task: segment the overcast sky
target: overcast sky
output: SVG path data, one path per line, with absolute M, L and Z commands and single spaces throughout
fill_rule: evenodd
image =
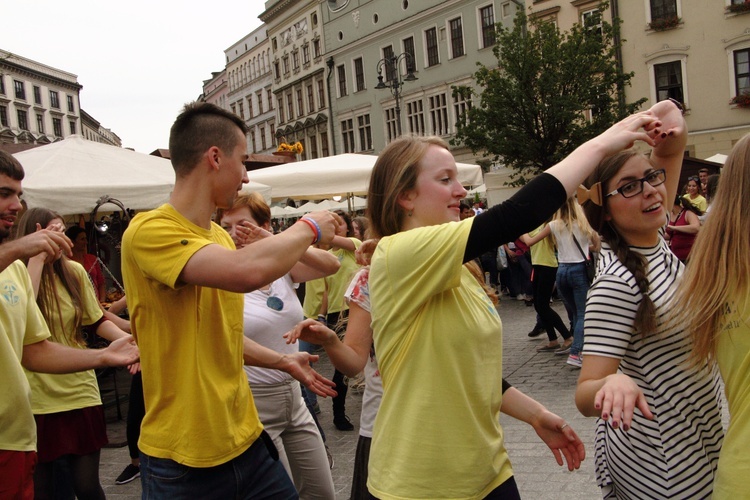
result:
M 257 16 L 264 10 L 264 0 L 227 0 L 195 1 L 133 0 L 118 2 L 95 0 L 21 0 L 0 3 L 0 16 L 3 20 L 0 36 L 0 48 L 58 69 L 75 74 L 83 87 L 80 93 L 81 107 L 122 139 L 123 146 L 145 153 L 168 146 L 169 128 L 184 103 L 197 99 L 202 90 L 202 82 L 225 67 L 224 50 L 262 24 Z

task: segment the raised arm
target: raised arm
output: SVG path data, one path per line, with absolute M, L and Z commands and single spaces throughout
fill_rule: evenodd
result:
M 317 234 L 311 228 L 315 225 L 320 228 L 320 242 L 329 244 L 335 233 L 336 222 L 334 214 L 326 211 L 319 211 L 305 215 L 313 224 L 302 221 L 298 222 L 284 232 L 262 240 L 238 250 L 230 250 L 216 244 L 208 245 L 195 252 L 181 272 L 179 282 L 243 293 L 247 293 L 274 281 L 290 271 L 303 255 L 313 241 L 317 240 Z

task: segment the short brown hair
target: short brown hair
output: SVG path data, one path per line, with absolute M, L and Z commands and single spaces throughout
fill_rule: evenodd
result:
M 20 181 L 23 180 L 25 174 L 22 166 L 18 160 L 10 154 L 0 150 L 0 174 L 5 175 L 14 180 Z
M 177 177 L 189 174 L 198 163 L 202 154 L 210 148 L 215 146 L 225 152 L 231 152 L 237 145 L 236 132 L 237 128 L 246 136 L 247 128 L 243 120 L 229 112 L 209 103 L 194 102 L 186 105 L 172 126 L 170 131 L 169 146 L 171 161 Z
M 226 213 L 244 207 L 248 208 L 252 217 L 260 227 L 271 221 L 271 214 L 270 209 L 262 196 L 256 192 L 238 195 L 231 208 L 227 210 L 221 209 L 217 210 L 215 221 L 220 224 L 223 217 Z

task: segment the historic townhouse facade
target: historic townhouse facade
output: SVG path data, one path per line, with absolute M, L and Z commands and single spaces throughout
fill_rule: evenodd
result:
M 330 111 L 331 105 L 329 97 L 330 71 L 327 65 L 321 11 L 325 8 L 326 0 L 266 0 L 265 10 L 259 17 L 265 23 L 271 48 L 271 67 L 276 117 L 275 141 L 300 142 L 305 147 L 300 159 L 310 159 L 324 157 L 341 152 L 334 149 L 330 132 Z
M 85 139 L 118 147 L 122 147 L 122 142 L 118 135 L 111 130 L 104 127 L 95 119 L 84 110 L 80 109 L 81 121 L 81 134 Z
M 203 81 L 203 91 L 198 100 L 202 102 L 207 102 L 215 105 L 225 110 L 229 110 L 226 97 L 227 93 L 227 81 L 226 68 L 218 72 L 212 72 L 212 78 Z
M 477 61 L 491 67 L 497 64 L 492 49 L 494 45 L 493 27 L 497 22 L 510 27 L 517 8 L 516 2 L 504 0 L 449 0 L 437 3 L 429 0 L 402 0 L 398 1 L 364 0 L 357 2 L 339 0 L 322 2 L 326 49 L 333 71 L 332 96 L 334 100 L 334 135 L 338 152 L 378 152 L 399 134 L 438 135 L 448 140 L 454 136 L 457 118 L 471 103 L 453 95 L 452 86 L 472 84 Z M 469 150 L 458 149 L 453 152 L 460 161 L 475 161 Z M 380 61 L 394 56 L 399 59 L 396 65 Z M 398 103 L 393 90 L 395 80 L 399 92 Z M 379 89 L 379 76 L 386 87 Z
M 248 128 L 248 152 L 252 154 L 273 152 L 276 148 L 274 139 L 275 129 L 274 97 L 272 90 L 272 64 L 271 51 L 266 27 L 264 24 L 227 49 L 225 53 L 227 63 L 226 70 L 227 87 L 226 104 L 231 111 L 245 121 Z
M 76 75 L 51 67 L 0 49 L 0 143 L 47 144 L 73 134 L 81 133 L 80 103 L 79 96 L 82 86 L 78 83 Z
M 718 153 L 727 153 L 738 139 L 750 132 L 750 97 L 738 104 L 730 103 L 737 97 L 750 92 L 750 4 L 742 0 L 644 0 L 636 1 L 610 0 L 609 21 L 614 13 L 622 19 L 622 36 L 624 40 L 621 59 L 624 70 L 635 72 L 631 87 L 626 89 L 626 97 L 629 102 L 645 96 L 649 100 L 647 105 L 671 97 L 684 102 L 688 110 L 686 117 L 689 129 L 688 148 L 689 155 L 702 159 Z M 528 3 L 536 14 L 554 20 L 562 30 L 587 15 L 597 6 L 597 0 L 537 0 Z

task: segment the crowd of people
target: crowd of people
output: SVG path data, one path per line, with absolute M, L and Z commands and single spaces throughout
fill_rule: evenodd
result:
M 107 442 L 102 405 L 92 368 L 127 365 L 134 374 L 129 427 L 132 460 L 124 481 L 140 477 L 144 498 L 334 498 L 331 463 L 316 413 L 316 397 L 332 397 L 335 428 L 346 433 L 354 428 L 345 411 L 346 377 L 364 373 L 365 386 L 351 492 L 351 499 L 458 498 L 520 498 L 499 417 L 500 411 L 530 425 L 561 467 L 578 469 L 590 446 L 603 498 L 738 498 L 750 488 L 745 448 L 750 440 L 746 414 L 749 346 L 750 211 L 743 195 L 750 191 L 750 136 L 736 143 L 719 179 L 702 171 L 678 193 L 687 132 L 681 104 L 667 99 L 622 120 L 531 181 L 508 200 L 491 208 L 468 207 L 449 146 L 437 137 L 403 136 L 391 142 L 380 154 L 371 174 L 367 218 L 325 211 L 312 212 L 274 235 L 268 204 L 258 195 L 237 195 L 247 178 L 244 121 L 208 103 L 187 104 L 172 126 L 169 146 L 176 179 L 168 204 L 134 217 L 122 240 L 122 267 L 130 321 L 115 319 L 100 306 L 98 286 L 78 230 L 67 230 L 61 217 L 49 209 L 28 209 L 18 221 L 23 167 L 11 156 L 0 152 L 0 358 L 5 390 L 0 405 L 0 498 L 52 498 L 68 492 L 83 499 L 104 497 L 98 474 L 100 448 Z M 496 304 L 504 286 L 534 306 L 539 321 L 529 336 L 548 335 L 536 351 L 567 355 L 567 363 L 581 370 L 574 399 L 581 414 L 597 418 L 595 443 L 584 443 L 567 422 L 503 378 L 503 329 Z M 313 370 L 315 345 L 324 349 L 336 369 L 331 380 Z M 87 349 L 82 327 L 112 343 L 102 350 Z M 725 440 L 721 419 L 721 379 L 732 416 Z M 554 292 L 565 303 L 567 323 L 549 306 Z M 651 147 L 649 156 L 634 151 L 636 141 Z M 298 299 L 297 285 L 306 282 L 304 303 Z

